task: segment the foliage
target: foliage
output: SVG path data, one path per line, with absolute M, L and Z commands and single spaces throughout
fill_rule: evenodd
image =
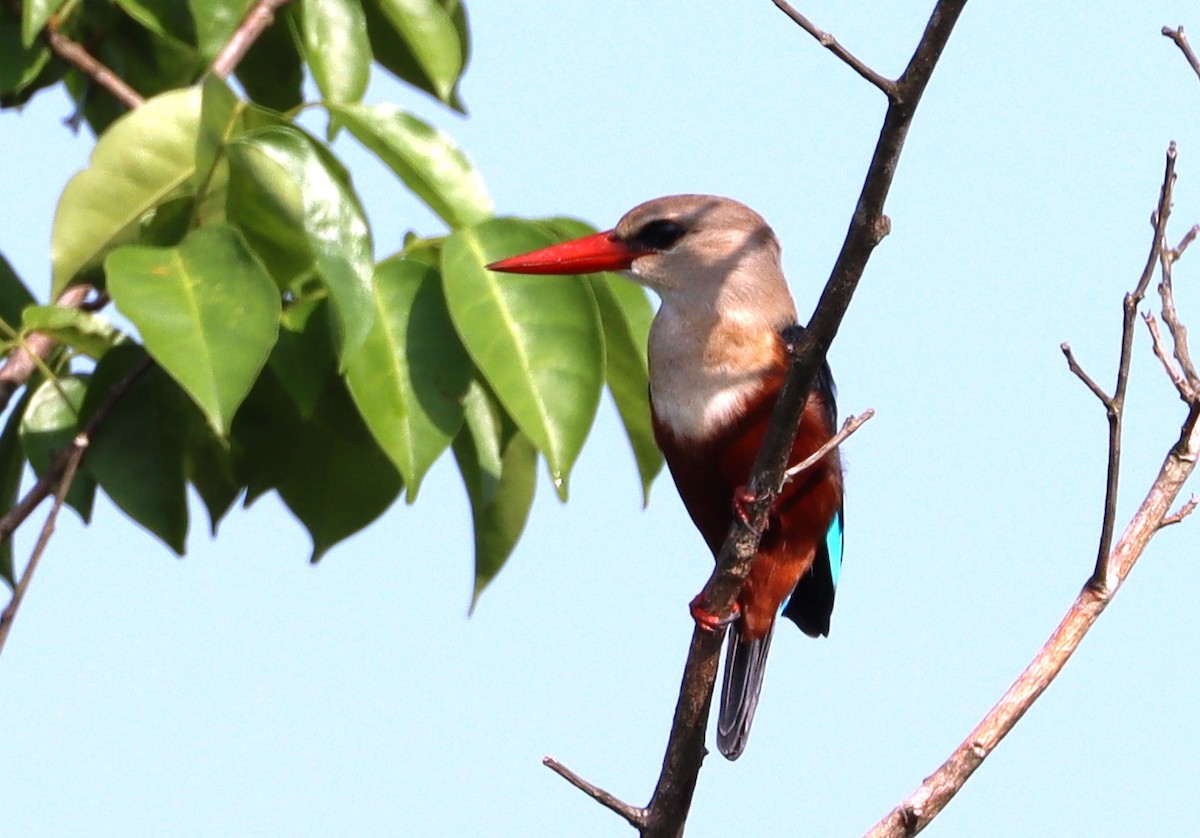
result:
M 26 0 L 20 13 L 0 3 L 0 103 L 10 108 L 62 83 L 98 139 L 87 168 L 70 179 L 52 224 L 52 298 L 81 281 L 104 291 L 136 332 L 128 335 L 100 314 L 39 304 L 0 258 L 0 318 L 10 347 L 39 330 L 62 342 L 11 414 L 0 438 L 0 486 L 10 507 L 25 463 L 41 471 L 148 354 L 155 364 L 124 393 L 96 433 L 68 501 L 86 520 L 98 486 L 132 519 L 182 555 L 188 529 L 187 484 L 197 490 L 214 530 L 240 497 L 246 505 L 274 490 L 313 538 L 312 560 L 383 513 L 403 490 L 412 504 L 431 465 L 451 449 L 473 509 L 477 596 L 502 566 L 521 535 L 533 497 L 540 454 L 562 499 L 606 385 L 613 395 L 634 450 L 644 493 L 661 466 L 649 429 L 644 348 L 651 310 L 643 292 L 615 275 L 572 280 L 495 275 L 483 267 L 491 260 L 589 231 L 579 221 L 496 218 L 482 178 L 447 134 L 393 105 L 363 103 L 373 63 L 460 112 L 458 85 L 470 54 L 466 12 L 457 0 L 306 0 L 286 7 L 251 47 L 231 84 L 206 72 L 250 9 L 248 0 L 117 0 L 110 2 Z M 449 229 L 443 236 L 409 237 L 402 252 L 376 259 L 369 222 L 348 172 L 327 143 L 297 124 L 296 115 L 310 107 L 324 109 L 330 136 L 343 129 L 383 162 Z M 40 36 L 46 24 L 82 44 L 148 100 L 129 113 L 78 69 L 57 57 Z M 12 582 L 11 551 L 3 545 L 0 572 Z M 321 98 L 303 101 L 305 73 Z

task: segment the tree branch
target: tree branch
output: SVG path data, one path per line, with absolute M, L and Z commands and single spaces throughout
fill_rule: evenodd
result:
M 134 109 L 144 102 L 144 98 L 113 71 L 89 53 L 82 45 L 57 31 L 53 23 L 44 29 L 43 37 L 52 52 L 60 58 L 76 67 L 99 86 L 108 92 L 127 108 Z
M 1118 497 L 1124 403 L 1127 390 L 1137 312 L 1164 251 L 1165 229 L 1170 214 L 1175 177 L 1176 145 L 1172 141 L 1167 151 L 1164 176 L 1156 209 L 1151 218 L 1153 237 L 1145 265 L 1134 290 L 1126 295 L 1123 301 L 1122 335 L 1116 382 L 1112 396 L 1108 396 L 1082 369 L 1075 360 L 1067 343 L 1062 345 L 1070 368 L 1100 400 L 1106 408 L 1109 426 L 1105 500 L 1099 544 L 1091 584 L 1102 590 L 1107 584 L 1105 577 L 1106 563 L 1111 550 Z
M 291 0 L 258 0 L 248 13 L 241 24 L 214 60 L 210 71 L 219 78 L 226 78 L 233 72 L 257 39 L 273 22 L 277 11 Z
M 72 445 L 64 451 L 63 467 L 53 505 L 37 541 L 34 549 L 8 604 L 0 614 L 0 652 L 2 652 L 17 612 L 23 600 L 34 573 L 53 533 L 58 514 L 73 483 L 88 441 L 82 434 L 77 436 Z
M 832 34 L 820 29 L 806 17 L 784 0 L 772 0 L 775 6 L 807 32 L 826 48 L 866 80 L 883 92 L 890 100 L 894 99 L 896 92 L 896 82 L 881 75 L 844 48 Z
M 1175 514 L 1167 514 L 1189 476 L 1194 472 L 1200 447 L 1200 402 L 1193 391 L 1186 420 L 1145 498 L 1111 552 L 1105 555 L 1050 638 L 995 706 L 942 765 L 897 807 L 866 834 L 866 838 L 906 838 L 920 832 L 945 806 L 1056 677 L 1115 594 L 1154 535 L 1164 527 L 1179 522 L 1197 506 L 1194 496 Z M 1135 291 L 1125 297 L 1125 324 L 1115 405 L 1100 394 L 1111 419 L 1114 413 L 1118 416 L 1116 440 L 1110 434 L 1110 492 L 1105 505 L 1105 526 L 1110 522 L 1116 490 L 1111 484 L 1119 457 L 1119 423 L 1129 365 L 1128 352 L 1132 342 L 1132 320 L 1130 300 L 1140 300 L 1150 279 L 1144 272 Z M 1159 250 L 1150 252 L 1150 272 L 1156 260 L 1165 266 L 1170 261 L 1162 258 L 1165 221 L 1170 209 L 1170 195 L 1174 180 L 1175 144 L 1171 144 L 1156 216 L 1154 238 Z M 1168 277 L 1160 287 L 1164 316 L 1174 308 Z M 1160 356 L 1167 364 L 1166 352 L 1159 347 Z M 1161 344 L 1161 336 L 1156 335 L 1156 344 Z M 1068 362 L 1073 360 L 1067 348 Z
M 5 410 L 15 392 L 29 380 L 41 362 L 48 358 L 57 343 L 50 337 L 42 333 L 34 332 L 27 337 L 23 344 L 11 350 L 0 369 L 0 412 Z M 79 308 L 83 306 L 88 295 L 93 289 L 90 285 L 81 284 L 67 287 L 55 304 L 65 308 Z
M 787 374 L 747 486 L 756 499 L 746 505 L 748 524 L 736 518 L 701 596 L 707 610 L 718 616 L 728 615 L 747 575 L 771 506 L 779 491 L 800 418 L 815 376 L 839 327 L 871 253 L 891 227 L 883 209 L 904 142 L 918 104 L 966 0 L 939 0 L 905 71 L 894 84 L 881 132 L 844 243 L 808 327 L 785 330 L 790 360 Z M 640 829 L 643 838 L 676 838 L 683 830 L 705 752 L 704 740 L 724 631 L 713 632 L 697 627 L 693 633 L 676 709 L 660 775 Z
M 838 447 L 876 414 L 874 408 L 869 408 L 860 415 L 847 417 L 839 431 L 825 443 L 803 460 L 785 471 L 783 479 L 785 484 L 793 480 L 796 476 L 814 465 L 834 449 Z
M 1162 36 L 1172 39 L 1182 52 L 1197 76 L 1200 77 L 1200 60 L 1190 44 L 1185 34 L 1183 26 L 1174 29 L 1164 26 L 1161 31 Z
M 110 414 L 114 406 L 154 364 L 148 355 L 142 362 L 110 390 L 69 447 L 58 453 L 36 483 L 14 507 L 0 519 L 0 543 L 10 539 L 15 531 L 29 516 L 44 499 L 54 493 L 56 500 L 39 539 L 8 604 L 0 615 L 0 652 L 2 652 L 13 622 L 53 528 L 56 517 L 91 440 Z

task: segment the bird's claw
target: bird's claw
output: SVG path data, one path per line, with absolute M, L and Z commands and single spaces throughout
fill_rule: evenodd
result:
M 740 607 L 737 601 L 733 603 L 730 613 L 723 617 L 717 615 L 708 610 L 704 601 L 703 593 L 700 593 L 690 602 L 689 607 L 694 620 L 701 628 L 711 632 L 717 632 L 737 620 L 740 615 Z
M 732 502 L 734 512 L 742 523 L 748 526 L 752 525 L 749 511 L 747 507 L 758 500 L 759 496 L 751 491 L 744 485 L 739 487 L 734 491 Z

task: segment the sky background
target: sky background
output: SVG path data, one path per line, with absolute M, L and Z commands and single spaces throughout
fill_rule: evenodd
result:
M 692 625 L 686 605 L 708 576 L 711 560 L 664 473 L 642 511 L 635 468 L 611 403 L 604 404 L 572 479 L 570 503 L 559 504 L 544 474 L 524 540 L 469 619 L 472 566 L 469 508 L 451 457 L 441 459 L 413 507 L 402 505 L 310 567 L 307 535 L 273 497 L 231 514 L 213 541 L 196 501 L 187 559 L 181 561 L 102 500 L 89 529 L 66 511 L 0 660 L 0 820 L 7 835 L 632 835 L 626 825 L 540 765 L 547 753 L 633 804 L 647 801 L 659 769 Z M 976 3 L 965 10 L 916 116 L 887 207 L 894 229 L 874 255 L 830 355 L 843 413 L 879 412 L 846 446 L 846 560 L 830 638 L 818 641 L 781 629 L 747 753 L 735 764 L 712 755 L 701 774 L 688 835 L 860 835 L 935 769 L 1002 693 L 1060 620 L 1092 568 L 1103 494 L 1106 425 L 1101 405 L 1065 368 L 1060 341 L 1108 388 L 1115 374 L 1121 301 L 1143 266 L 1168 141 L 1180 142 L 1173 242 L 1200 216 L 1200 84 L 1161 26 L 1200 26 L 1195 1 Z M 607 227 L 635 203 L 667 193 L 708 192 L 735 197 L 760 211 L 778 232 L 801 317 L 807 317 L 840 246 L 884 112 L 884 98 L 766 2 L 468 3 L 475 50 L 462 90 L 471 115 L 465 120 L 377 72 L 368 100 L 398 102 L 455 135 L 483 173 L 501 214 L 573 215 Z M 1183 835 L 1193 830 L 1200 777 L 1200 617 L 1194 607 L 1200 519 L 1161 533 L 1068 668 L 926 833 L 934 836 Z M 49 235 L 56 197 L 93 145 L 60 125 L 71 106 L 56 92 L 0 117 L 0 249 L 41 297 L 49 286 Z M 1184 410 L 1139 329 L 1130 386 L 1119 532 L 1177 435 Z M 799 8 L 887 76 L 900 72 L 926 23 L 931 2 L 810 2 Z M 379 257 L 394 251 L 409 228 L 431 236 L 441 229 L 389 173 L 345 137 L 338 142 L 370 212 Z M 1200 251 L 1176 266 L 1180 312 L 1200 330 Z M 40 514 L 17 536 L 18 556 L 28 555 Z

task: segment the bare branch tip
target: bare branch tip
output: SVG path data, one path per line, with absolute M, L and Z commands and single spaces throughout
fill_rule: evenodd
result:
M 599 803 L 622 817 L 635 828 L 641 829 L 646 825 L 647 813 L 645 809 L 628 804 L 583 778 L 552 757 L 544 756 L 542 763 L 578 789 Z
M 1176 512 L 1164 517 L 1159 526 L 1160 529 L 1182 522 L 1186 518 L 1191 515 L 1198 505 L 1200 505 L 1200 500 L 1194 492 L 1187 501 Z

